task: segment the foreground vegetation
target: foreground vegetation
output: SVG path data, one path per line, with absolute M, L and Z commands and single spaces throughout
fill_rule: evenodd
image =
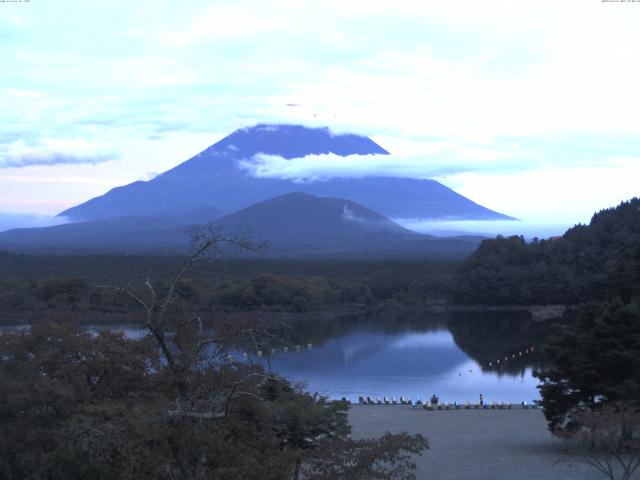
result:
M 41 323 L 26 331 L 0 335 L 0 477 L 8 479 L 202 479 L 209 478 L 242 479 L 322 479 L 415 478 L 411 455 L 419 454 L 428 446 L 422 435 L 386 434 L 377 439 L 351 440 L 345 402 L 330 402 L 249 361 L 233 361 L 229 353 L 271 334 L 250 321 L 215 325 L 215 337 L 204 336 L 202 319 L 191 309 L 183 290 L 186 273 L 207 250 L 225 238 L 202 239 L 177 275 L 165 285 L 155 285 L 150 279 L 134 286 L 99 286 L 98 291 L 113 291 L 137 307 L 148 335 L 139 340 L 126 339 L 122 334 L 107 332 L 92 335 L 69 323 Z
M 94 336 L 68 325 L 40 324 L 27 333 L 0 335 L 0 477 L 7 479 L 189 479 L 212 478 L 239 479 L 272 479 L 295 478 L 301 473 L 308 479 L 414 478 L 408 454 L 421 452 L 427 445 L 422 436 L 386 435 L 378 439 L 357 441 L 350 439 L 346 415 L 347 405 L 311 395 L 274 374 L 251 365 L 227 361 L 220 342 L 214 352 L 209 349 L 205 361 L 197 351 L 196 332 L 182 328 L 170 361 L 158 350 L 156 339 L 151 335 L 141 340 L 129 340 L 118 334 L 104 332 Z

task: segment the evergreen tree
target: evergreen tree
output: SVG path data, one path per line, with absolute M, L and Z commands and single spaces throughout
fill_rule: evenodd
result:
M 547 340 L 546 353 L 553 367 L 535 374 L 543 382 L 540 388 L 544 412 L 552 432 L 569 431 L 577 426 L 576 418 L 582 411 L 613 403 L 640 406 L 640 305 L 639 301 L 624 303 L 619 299 L 614 299 L 605 304 L 591 304 L 582 308 L 574 325 L 564 327 Z

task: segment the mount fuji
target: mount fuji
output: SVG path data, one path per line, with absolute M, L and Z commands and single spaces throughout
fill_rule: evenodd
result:
M 512 218 L 479 205 L 434 180 L 405 178 L 389 176 L 339 177 L 310 181 L 255 176 L 245 167 L 258 154 L 277 156 L 287 160 L 313 155 L 332 154 L 343 157 L 347 163 L 350 155 L 389 155 L 387 151 L 367 137 L 350 134 L 334 134 L 327 128 L 311 128 L 295 125 L 261 125 L 236 131 L 192 158 L 148 181 L 139 181 L 113 189 L 105 194 L 64 211 L 59 214 L 75 221 L 95 220 L 108 217 L 181 215 L 205 208 L 231 213 L 261 201 L 288 193 L 299 192 L 321 197 L 345 198 L 361 204 L 389 218 L 447 219 L 458 220 L 512 220 Z

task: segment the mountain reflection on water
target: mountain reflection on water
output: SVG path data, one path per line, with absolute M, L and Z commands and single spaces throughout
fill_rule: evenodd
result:
M 325 340 L 317 337 L 323 325 L 309 324 L 309 338 L 316 337 L 310 349 L 304 341 L 300 352 L 278 349 L 263 361 L 275 371 L 292 380 L 306 382 L 308 390 L 335 398 L 345 396 L 355 401 L 359 395 L 408 397 L 425 399 L 436 393 L 442 401 L 477 402 L 481 393 L 487 401 L 522 402 L 540 398 L 536 386 L 538 382 L 531 374 L 532 369 L 543 365 L 542 346 L 547 328 L 530 321 L 526 315 L 510 314 L 453 315 L 448 318 L 401 318 L 395 323 L 388 317 L 382 320 L 373 318 L 347 321 L 338 329 L 334 319 L 331 323 L 330 334 Z M 304 326 L 297 324 L 296 335 L 301 341 L 304 337 Z
M 536 380 L 531 371 L 544 366 L 543 344 L 550 324 L 533 321 L 528 313 L 508 312 L 461 313 L 436 315 L 413 311 L 339 317 L 306 315 L 284 322 L 278 320 L 271 328 L 282 341 L 269 341 L 259 344 L 260 356 L 256 349 L 247 350 L 250 357 L 292 381 L 306 383 L 307 389 L 332 398 L 346 397 L 355 402 L 359 396 L 405 396 L 424 400 L 435 394 L 444 402 L 477 402 L 481 393 L 486 401 L 519 403 L 539 398 Z M 147 333 L 139 325 L 116 325 L 112 326 L 86 326 L 91 331 L 108 329 L 122 331 L 130 338 L 139 338 Z M 3 327 L 0 332 L 29 327 L 25 326 Z

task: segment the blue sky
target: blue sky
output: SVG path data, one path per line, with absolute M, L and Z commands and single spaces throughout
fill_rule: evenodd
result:
M 387 173 L 437 179 L 479 203 L 533 224 L 564 225 L 587 221 L 594 211 L 640 194 L 640 63 L 636 48 L 640 43 L 640 4 L 578 0 L 522 2 L 487 0 L 482 1 L 274 0 L 203 1 L 33 0 L 26 3 L 0 3 L 0 229 L 50 220 L 46 217 L 119 185 L 150 177 L 189 158 L 235 129 L 259 122 L 294 122 L 369 135 L 394 156 L 366 164 L 356 159 L 335 174 Z M 318 160 L 287 165 L 285 175 L 314 173 Z

